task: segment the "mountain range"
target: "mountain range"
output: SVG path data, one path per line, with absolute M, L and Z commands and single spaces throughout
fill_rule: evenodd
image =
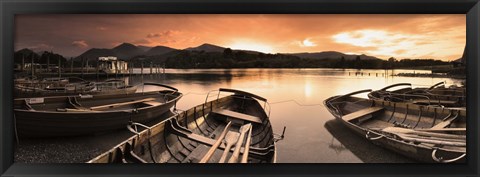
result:
M 167 54 L 171 52 L 184 50 L 187 51 L 221 52 L 228 48 L 206 43 L 195 47 L 191 47 L 184 49 L 177 49 L 165 46 L 159 46 L 151 47 L 138 45 L 138 46 L 128 43 L 123 43 L 111 49 L 99 48 L 93 48 L 88 50 L 75 58 L 75 59 L 79 59 L 84 58 L 89 60 L 93 60 L 99 57 L 104 56 L 115 56 L 119 58 L 128 60 L 135 57 L 142 56 L 148 57 L 151 56 L 159 56 Z M 379 58 L 373 56 L 361 55 L 353 55 L 345 54 L 340 52 L 332 51 L 323 51 L 325 52 L 303 53 L 284 53 L 285 55 L 289 55 L 296 56 L 301 58 L 320 59 L 338 59 L 343 57 L 347 60 L 353 60 L 358 56 L 362 59 L 372 60 L 379 59 Z M 247 50 L 231 50 L 234 51 L 241 51 L 252 54 L 262 54 L 262 52 Z
M 86 51 L 80 55 L 74 58 L 75 60 L 86 59 L 91 61 L 95 60 L 99 57 L 106 56 L 115 56 L 119 58 L 119 59 L 130 60 L 134 58 L 147 57 L 152 58 L 152 57 L 164 60 L 169 57 L 168 56 L 176 54 L 183 51 L 194 51 L 215 52 L 222 53 L 228 48 L 206 43 L 195 47 L 191 47 L 184 49 L 177 49 L 165 46 L 156 46 L 152 47 L 139 45 L 135 45 L 128 43 L 123 43 L 111 49 L 103 48 L 92 48 Z M 335 51 L 322 51 L 324 52 L 302 53 L 283 53 L 284 55 L 288 55 L 295 56 L 300 58 L 319 59 L 339 59 L 343 57 L 347 60 L 353 60 L 359 57 L 363 60 L 379 60 L 380 58 L 375 57 L 362 54 L 360 55 L 352 55 L 339 52 Z M 239 52 L 240 51 L 251 54 L 266 54 L 261 52 L 248 50 L 239 50 L 235 49 L 231 51 Z M 22 49 L 16 52 L 17 53 L 27 55 L 35 52 L 28 49 Z

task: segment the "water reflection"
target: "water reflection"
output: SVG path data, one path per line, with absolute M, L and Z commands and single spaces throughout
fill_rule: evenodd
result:
M 382 148 L 371 143 L 364 138 L 356 134 L 352 131 L 346 128 L 340 121 L 334 120 L 330 120 L 325 123 L 324 127 L 332 136 L 332 145 L 328 147 L 332 149 L 336 152 L 338 151 L 339 153 L 348 149 L 350 151 L 363 162 L 368 163 L 419 163 L 398 154 L 393 153 L 390 151 Z M 339 144 L 333 144 L 333 139 L 337 140 Z
M 313 162 L 338 163 L 345 162 L 349 163 L 374 162 L 403 162 L 408 161 L 390 152 L 369 144 L 356 134 L 337 136 L 335 132 L 348 132 L 347 128 L 340 126 L 330 126 L 326 124 L 335 118 L 322 106 L 323 100 L 334 95 L 344 94 L 362 89 L 379 89 L 394 83 L 407 82 L 417 85 L 427 86 L 443 81 L 452 84 L 460 85 L 462 80 L 438 78 L 402 77 L 391 77 L 390 75 L 398 73 L 421 73 L 430 71 L 398 70 L 391 71 L 379 70 L 327 69 L 185 69 L 181 70 L 175 69 L 167 69 L 165 74 L 161 74 L 149 76 L 128 78 L 130 84 L 145 82 L 157 82 L 167 84 L 177 88 L 185 95 L 176 106 L 181 109 L 187 109 L 193 106 L 203 103 L 208 92 L 222 87 L 240 89 L 260 95 L 268 99 L 271 104 L 271 122 L 276 133 L 281 133 L 283 126 L 288 126 L 284 140 L 278 142 L 278 162 Z M 332 144 L 332 137 L 339 141 L 343 145 Z M 312 106 L 301 106 L 292 101 L 292 99 L 302 104 Z M 363 76 L 354 73 L 363 72 Z M 134 71 L 140 73 L 139 68 Z M 147 90 L 156 88 L 144 88 Z

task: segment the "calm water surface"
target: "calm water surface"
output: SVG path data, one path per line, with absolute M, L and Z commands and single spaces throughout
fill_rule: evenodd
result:
M 405 82 L 411 83 L 415 86 L 428 86 L 445 80 L 448 85 L 454 84 L 461 85 L 462 80 L 441 78 L 393 77 L 389 75 L 400 73 L 429 73 L 430 71 L 397 70 L 385 72 L 385 70 L 360 70 L 365 74 L 354 74 L 359 70 L 325 69 L 188 69 L 184 70 L 172 69 L 167 69 L 165 75 L 147 75 L 143 77 L 138 76 L 125 79 L 131 84 L 146 82 L 157 82 L 167 84 L 179 89 L 185 95 L 177 104 L 178 109 L 187 109 L 204 102 L 207 92 L 221 88 L 232 88 L 247 91 L 267 98 L 271 105 L 271 115 L 270 119 L 275 133 L 280 133 L 286 125 L 285 139 L 277 143 L 278 153 L 278 162 L 323 163 L 402 162 L 413 162 L 408 159 L 375 146 L 371 144 L 363 138 L 354 134 L 334 120 L 333 116 L 326 110 L 322 103 L 326 98 L 336 95 L 344 94 L 362 89 L 379 89 L 391 84 Z M 145 87 L 145 91 L 155 88 Z M 140 73 L 140 68 L 134 71 Z M 149 72 L 148 68 L 143 72 Z

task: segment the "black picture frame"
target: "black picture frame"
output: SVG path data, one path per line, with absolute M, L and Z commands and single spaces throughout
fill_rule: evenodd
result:
M 120 0 L 116 1 L 108 0 L 1 0 L 0 5 L 1 18 L 0 57 L 1 75 L 0 88 L 1 107 L 0 150 L 0 173 L 4 176 L 87 176 L 211 176 L 321 176 L 454 176 L 479 176 L 479 142 L 478 138 L 479 116 L 479 84 L 480 24 L 480 5 L 479 0 L 331 0 L 184 0 Z M 467 149 L 468 158 L 466 164 L 285 164 L 231 165 L 206 164 L 202 165 L 194 164 L 176 165 L 172 164 L 122 165 L 66 164 L 13 164 L 13 150 L 14 142 L 12 113 L 13 91 L 14 14 L 44 14 L 146 14 L 296 14 L 466 14 L 467 28 L 466 52 L 467 64 L 467 111 L 468 117 L 467 132 L 469 141 Z

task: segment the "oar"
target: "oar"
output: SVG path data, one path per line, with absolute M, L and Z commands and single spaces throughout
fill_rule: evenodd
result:
M 252 131 L 253 127 L 249 129 L 249 133 L 247 137 L 246 143 L 242 157 L 241 162 L 242 163 L 247 163 L 249 151 L 249 149 L 251 141 Z
M 393 133 L 400 133 L 411 134 L 415 134 L 425 136 L 429 136 L 442 138 L 459 139 L 466 139 L 466 136 L 462 135 L 457 135 L 441 133 L 435 133 L 431 132 L 419 131 L 413 129 L 409 129 L 397 127 L 388 127 L 381 130 L 386 132 Z
M 233 154 L 229 160 L 228 163 L 236 163 L 238 159 L 241 147 L 242 146 L 245 135 L 247 132 L 247 131 L 251 129 L 251 123 L 244 125 L 240 128 L 239 133 L 240 131 L 240 137 L 237 142 L 235 146 L 235 150 L 234 150 Z
M 209 150 L 206 154 L 200 161 L 199 163 L 205 163 L 209 161 L 215 151 L 221 143 L 223 139 L 227 133 L 228 130 L 231 125 L 231 120 L 226 126 L 221 134 L 217 140 Z
M 224 163 L 232 145 L 236 142 L 239 136 L 239 133 L 231 131 L 228 131 L 225 138 L 226 144 L 225 150 L 224 151 L 220 159 L 219 163 Z

